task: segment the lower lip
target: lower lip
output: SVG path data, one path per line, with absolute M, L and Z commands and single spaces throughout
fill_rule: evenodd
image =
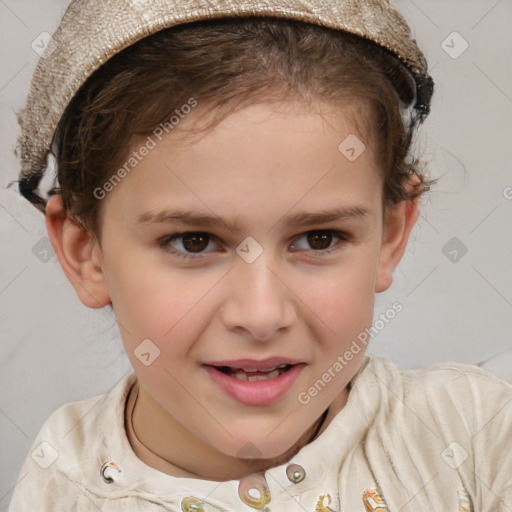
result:
M 241 403 L 247 405 L 260 406 L 272 404 L 286 394 L 293 385 L 305 364 L 301 363 L 293 366 L 287 371 L 275 378 L 267 380 L 253 381 L 243 381 L 222 372 L 211 366 L 203 366 L 213 381 L 227 393 L 231 397 Z

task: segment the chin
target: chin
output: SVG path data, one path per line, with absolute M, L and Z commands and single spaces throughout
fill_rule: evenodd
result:
M 300 435 L 296 437 L 285 436 L 282 438 L 277 437 L 270 439 L 271 436 L 261 436 L 261 432 L 252 438 L 246 438 L 242 440 L 238 440 L 230 439 L 229 446 L 224 450 L 220 450 L 228 455 L 243 461 L 249 465 L 257 463 L 264 465 L 266 463 L 270 466 L 276 465 L 292 457 L 302 446 L 298 444 L 301 439 Z

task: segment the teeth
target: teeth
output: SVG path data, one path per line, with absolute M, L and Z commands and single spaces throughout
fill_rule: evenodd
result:
M 263 369 L 257 370 L 241 368 L 245 372 L 271 372 L 275 370 L 276 369 L 281 369 L 286 367 L 287 365 L 288 364 L 285 364 L 278 366 L 267 369 Z
M 266 369 L 257 370 L 251 369 L 245 369 L 230 367 L 222 367 L 221 371 L 230 376 L 239 380 L 248 381 L 255 381 L 268 380 L 276 378 L 283 374 L 291 366 L 288 364 L 282 364 L 282 365 Z
M 243 368 L 242 370 L 245 372 L 250 372 L 248 373 L 255 372 L 270 372 L 276 369 L 276 367 L 273 367 L 269 369 L 262 369 L 258 370 L 248 369 Z
M 233 377 L 239 380 L 248 381 L 254 381 L 269 380 L 277 377 L 282 373 L 277 369 L 272 371 L 270 370 L 265 371 L 266 375 L 248 375 L 245 373 L 240 372 L 229 374 Z

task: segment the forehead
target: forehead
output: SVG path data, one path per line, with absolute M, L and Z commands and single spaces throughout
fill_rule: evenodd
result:
M 289 136 L 304 134 L 312 135 L 320 129 L 322 133 L 342 134 L 347 131 L 368 143 L 373 136 L 371 120 L 374 113 L 371 102 L 367 99 L 351 96 L 330 101 L 317 99 L 307 102 L 296 95 L 286 100 L 278 99 L 271 101 L 261 98 L 248 99 L 236 107 L 225 106 L 224 112 L 209 102 L 201 104 L 190 113 L 181 117 L 177 126 L 164 135 L 164 144 L 179 144 L 184 148 L 188 146 L 198 146 L 201 139 L 209 136 L 210 140 L 225 135 L 229 132 L 238 133 L 242 129 L 242 133 L 251 131 L 252 126 L 263 127 L 267 130 L 285 128 Z M 220 117 L 221 121 L 212 130 L 213 122 Z
M 301 207 L 311 210 L 323 202 L 332 206 L 354 206 L 366 204 L 375 209 L 381 205 L 382 178 L 378 169 L 372 141 L 356 121 L 359 112 L 320 103 L 308 107 L 295 103 L 253 105 L 239 110 L 228 116 L 212 129 L 193 133 L 207 120 L 207 113 L 198 109 L 187 118 L 182 119 L 178 127 L 154 141 L 154 146 L 106 197 L 105 215 L 115 211 L 117 216 L 131 219 L 172 206 L 187 210 L 197 210 L 205 212 L 223 212 L 237 217 L 247 215 L 271 221 L 273 216 L 283 216 L 283 210 Z M 149 139 L 141 138 L 134 141 L 129 154 L 139 152 Z

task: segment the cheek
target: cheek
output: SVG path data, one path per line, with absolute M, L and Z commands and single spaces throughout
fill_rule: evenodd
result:
M 163 368 L 173 368 L 179 373 L 185 372 L 194 363 L 189 356 L 191 348 L 211 321 L 216 304 L 217 287 L 226 270 L 185 270 L 170 263 L 165 256 L 150 249 L 124 242 L 130 236 L 126 236 L 105 244 L 104 255 L 104 264 L 105 276 L 125 350 L 134 368 L 143 375 L 158 380 L 161 376 L 169 378 L 166 372 L 162 373 Z M 158 355 L 148 367 L 142 354 Z
M 191 275 L 164 265 L 141 263 L 135 258 L 126 258 L 118 262 L 108 273 L 108 285 L 116 317 L 121 326 L 123 340 L 131 347 L 148 338 L 166 349 L 174 346 L 173 339 L 188 339 L 203 327 L 203 323 L 208 319 L 208 313 L 214 293 L 209 292 L 219 280 L 218 276 L 208 273 Z
M 367 326 L 371 322 L 374 304 L 374 286 L 376 274 L 378 255 L 369 251 L 365 253 L 361 251 L 358 255 L 347 260 L 331 271 L 316 275 L 306 279 L 302 279 L 301 291 L 300 296 L 304 297 L 304 301 L 311 309 L 331 330 L 339 334 L 351 329 L 355 329 Z

